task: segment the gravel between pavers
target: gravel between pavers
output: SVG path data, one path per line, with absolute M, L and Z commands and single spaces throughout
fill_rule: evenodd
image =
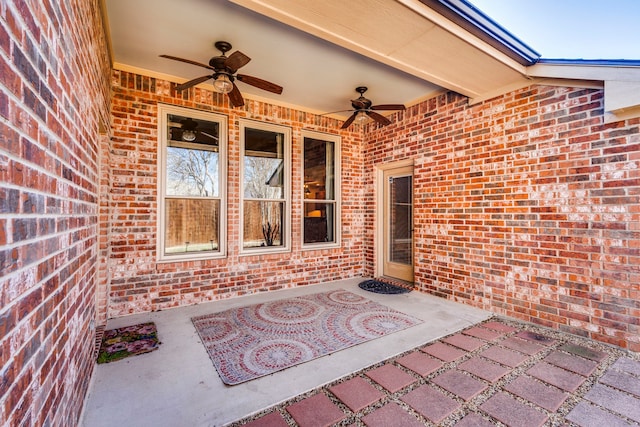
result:
M 319 393 L 323 393 L 346 414 L 346 418 L 335 426 L 364 426 L 363 417 L 391 402 L 395 402 L 427 426 L 435 426 L 435 424 L 423 417 L 401 400 L 403 396 L 421 386 L 428 384 L 462 405 L 437 425 L 442 427 L 453 426 L 469 413 L 475 413 L 496 426 L 505 425 L 480 409 L 481 405 L 498 392 L 505 392 L 519 401 L 547 415 L 548 419 L 543 426 L 577 426 L 565 418 L 574 407 L 583 400 L 583 396 L 594 386 L 612 364 L 622 356 L 640 361 L 640 355 L 598 342 L 555 330 L 498 316 L 489 319 L 448 336 L 454 335 L 469 329 L 491 322 L 498 322 L 518 329 L 495 340 L 486 342 L 484 345 L 452 362 L 446 363 L 439 369 L 424 377 L 395 362 L 400 358 L 429 344 L 443 340 L 449 336 L 425 344 L 310 391 L 284 402 L 232 423 L 228 425 L 234 427 L 241 426 L 272 412 L 278 412 L 291 427 L 298 425 L 285 409 L 292 404 Z M 605 353 L 607 358 L 600 362 L 594 372 L 573 392 L 567 392 L 568 397 L 556 412 L 550 412 L 506 391 L 504 387 L 518 377 L 527 375 L 527 370 L 566 343 L 573 344 Z M 523 331 L 531 332 L 556 341 L 514 368 L 493 384 L 475 377 L 489 386 L 484 391 L 466 402 L 460 398 L 433 383 L 431 379 L 457 366 L 482 352 L 492 345 L 500 345 L 500 342 Z M 357 376 L 363 378 L 383 393 L 384 397 L 379 401 L 355 413 L 346 406 L 329 391 L 330 387 Z M 390 362 L 419 380 L 395 393 L 390 393 L 365 375 L 365 373 Z M 632 420 L 626 419 L 618 414 L 613 414 L 633 425 L 638 425 Z

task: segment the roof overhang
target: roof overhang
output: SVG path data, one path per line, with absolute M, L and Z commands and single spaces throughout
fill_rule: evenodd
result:
M 594 84 L 604 88 L 604 99 L 605 121 L 611 122 L 640 116 L 640 61 L 634 60 L 585 60 L 545 59 L 528 68 L 527 72 L 530 77 L 540 79 L 558 79 L 565 84 L 569 81 L 583 81 L 585 86 Z M 575 84 L 581 86 L 580 82 Z
M 482 98 L 489 94 L 497 93 L 504 88 L 532 83 L 525 68 L 536 60 L 538 55 L 464 0 L 322 0 L 298 0 L 294 2 L 287 0 L 230 0 L 237 4 L 298 29 L 413 75 L 472 98 Z

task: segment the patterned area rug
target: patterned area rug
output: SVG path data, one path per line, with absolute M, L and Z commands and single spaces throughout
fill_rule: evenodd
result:
M 159 344 L 156 325 L 152 322 L 126 327 L 108 330 L 104 331 L 100 348 L 97 359 L 97 363 L 106 363 L 122 359 L 131 356 L 150 352 L 156 350 Z
M 347 291 L 336 290 L 229 310 L 191 318 L 223 382 L 229 385 L 239 384 L 322 356 L 358 344 L 422 323 L 422 321 Z

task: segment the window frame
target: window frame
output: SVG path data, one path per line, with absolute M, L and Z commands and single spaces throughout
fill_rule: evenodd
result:
M 239 119 L 239 164 L 240 168 L 239 181 L 239 209 L 240 213 L 239 236 L 239 256 L 259 255 L 291 252 L 291 216 L 292 218 L 291 192 L 292 170 L 291 172 L 292 134 L 292 127 L 246 119 Z M 245 137 L 247 128 L 283 134 L 284 136 L 283 157 L 283 199 L 261 199 L 268 201 L 280 200 L 283 204 L 283 219 L 284 225 L 281 231 L 281 236 L 284 241 L 283 245 L 269 247 L 265 246 L 244 248 L 244 239 L 245 200 L 256 200 L 252 198 L 246 199 L 244 194 L 245 160 Z
M 158 214 L 157 220 L 156 255 L 157 262 L 165 263 L 170 262 L 179 262 L 225 258 L 227 254 L 227 206 L 228 120 L 227 116 L 216 113 L 158 103 L 158 151 L 157 168 L 158 172 L 157 197 Z M 181 197 L 167 196 L 166 180 L 167 176 L 166 162 L 168 157 L 167 150 L 169 142 L 167 128 L 169 124 L 168 119 L 169 115 L 178 115 L 217 123 L 219 127 L 218 138 L 218 196 L 205 198 L 196 196 L 187 196 Z M 166 212 L 165 206 L 166 200 L 172 198 L 179 198 L 208 199 L 219 200 L 218 237 L 218 251 L 191 252 L 174 254 L 165 254 Z M 202 144 L 184 142 L 180 142 L 181 148 L 198 147 Z
M 300 242 L 302 250 L 316 250 L 341 247 L 341 226 L 342 222 L 341 209 L 341 142 L 342 138 L 338 135 L 307 130 L 302 130 L 301 134 L 300 155 L 301 184 L 300 209 Z M 305 231 L 304 227 L 305 215 L 305 202 L 314 200 L 318 203 L 327 203 L 331 201 L 327 199 L 305 199 L 304 193 L 305 185 L 305 138 L 320 140 L 334 143 L 334 197 L 333 202 L 335 206 L 335 212 L 334 231 L 335 241 L 331 242 L 321 242 L 305 243 L 304 238 Z

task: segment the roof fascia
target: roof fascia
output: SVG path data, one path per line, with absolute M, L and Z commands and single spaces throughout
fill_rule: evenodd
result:
M 540 56 L 537 52 L 516 37 L 486 15 L 466 0 L 418 0 L 423 4 L 437 12 L 507 56 L 522 65 L 527 66 L 534 64 L 539 60 Z

